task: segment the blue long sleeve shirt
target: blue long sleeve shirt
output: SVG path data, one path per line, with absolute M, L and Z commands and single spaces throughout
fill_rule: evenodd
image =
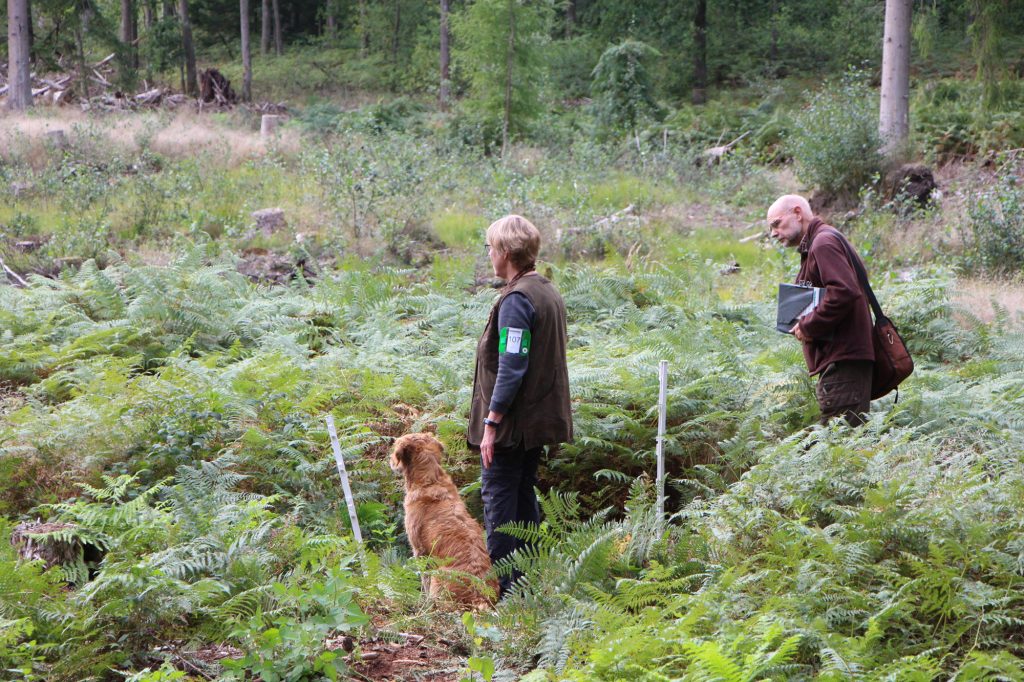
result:
M 502 414 L 506 413 L 513 402 L 528 368 L 533 328 L 536 314 L 535 308 L 524 294 L 517 292 L 512 292 L 503 299 L 498 310 L 499 346 L 498 371 L 489 407 L 490 411 Z

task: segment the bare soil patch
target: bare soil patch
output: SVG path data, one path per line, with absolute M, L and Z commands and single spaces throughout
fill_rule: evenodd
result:
M 351 657 L 356 661 L 352 664 L 355 674 L 352 679 L 372 680 L 376 682 L 418 680 L 437 682 L 457 682 L 463 669 L 462 658 L 439 644 L 429 644 L 422 635 L 409 635 L 403 643 L 388 642 L 380 639 L 364 639 L 359 642 L 360 655 Z M 347 643 L 345 636 L 327 642 L 328 648 L 344 650 L 352 645 L 350 639 Z
M 12 412 L 21 407 L 24 403 L 24 396 L 19 392 L 15 386 L 6 382 L 0 382 L 0 417 Z

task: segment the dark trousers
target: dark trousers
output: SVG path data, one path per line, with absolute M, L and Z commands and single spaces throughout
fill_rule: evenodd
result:
M 824 424 L 837 417 L 844 417 L 851 426 L 859 426 L 865 423 L 863 415 L 869 412 L 873 369 L 873 361 L 841 361 L 830 364 L 820 375 L 816 389 L 816 395 L 821 413 L 821 423 Z
M 482 468 L 481 491 L 483 501 L 488 552 L 493 563 L 507 556 L 517 549 L 523 547 L 526 543 L 507 534 L 496 532 L 496 528 L 510 522 L 540 524 L 540 511 L 534 488 L 537 483 L 537 470 L 544 447 L 525 450 L 521 447 L 513 450 L 496 451 L 489 468 Z M 519 576 L 518 574 L 499 576 L 500 592 L 505 593 Z

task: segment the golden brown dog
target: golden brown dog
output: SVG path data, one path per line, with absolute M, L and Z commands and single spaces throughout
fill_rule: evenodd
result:
M 443 569 L 469 574 L 487 581 L 491 594 L 487 595 L 463 579 L 442 580 L 435 576 L 430 581 L 429 592 L 432 597 L 446 595 L 463 605 L 484 609 L 491 605 L 498 589 L 497 581 L 487 577 L 492 565 L 484 543 L 483 530 L 477 521 L 470 516 L 451 478 L 440 465 L 444 450 L 443 444 L 427 432 L 403 435 L 394 443 L 389 462 L 392 470 L 403 473 L 405 481 L 405 527 L 414 555 L 435 557 L 443 562 Z

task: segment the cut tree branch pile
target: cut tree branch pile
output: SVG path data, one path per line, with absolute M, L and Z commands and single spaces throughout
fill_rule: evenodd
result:
M 230 108 L 238 102 L 229 80 L 215 69 L 208 69 L 200 74 L 201 93 L 199 98 L 195 99 L 171 89 L 154 85 L 142 80 L 142 90 L 134 94 L 118 90 L 116 84 L 117 67 L 112 53 L 96 63 L 87 65 L 84 71 L 84 78 L 89 97 L 83 100 L 81 87 L 83 75 L 77 67 L 71 66 L 64 72 L 43 74 L 31 73 L 33 99 L 36 104 L 67 105 L 78 103 L 82 110 L 133 110 L 143 108 L 175 108 L 182 105 L 194 105 L 200 110 L 211 108 L 221 109 Z M 283 113 L 288 110 L 285 103 L 261 102 L 249 106 L 258 113 Z M 9 88 L 6 61 L 0 64 L 0 98 L 5 98 Z

